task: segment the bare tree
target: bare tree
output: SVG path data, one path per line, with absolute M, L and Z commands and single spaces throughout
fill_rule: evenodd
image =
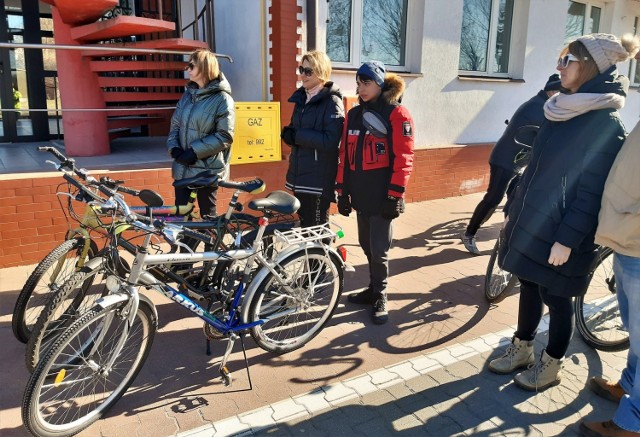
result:
M 328 19 L 326 41 L 327 53 L 333 61 L 345 62 L 349 62 L 350 58 L 351 13 L 352 8 L 351 0 L 330 0 L 328 6 Z
M 362 38 L 363 42 L 362 53 L 365 57 L 375 56 L 387 64 L 399 65 L 404 63 L 404 55 L 406 28 L 407 0 L 365 0 L 366 5 L 364 9 Z
M 463 20 L 461 32 L 460 49 L 459 69 L 469 71 L 484 71 L 486 69 L 489 35 L 489 30 L 491 15 L 491 0 L 464 0 L 463 13 Z

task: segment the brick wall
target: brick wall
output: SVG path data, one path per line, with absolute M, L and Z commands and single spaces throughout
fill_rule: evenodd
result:
M 53 248 L 63 240 L 68 227 L 55 193 L 64 189 L 57 188 L 63 179 L 58 174 L 44 173 L 21 175 L 4 175 L 0 183 L 0 268 L 37 263 Z M 406 194 L 407 201 L 412 202 L 463 195 L 484 190 L 488 182 L 488 157 L 491 145 L 469 147 L 457 147 L 421 150 L 416 151 L 414 169 Z M 127 186 L 157 190 L 169 205 L 174 200 L 170 169 L 153 169 L 115 172 L 109 174 L 113 179 L 125 179 Z M 267 184 L 267 192 L 283 188 L 287 165 L 286 161 L 272 163 L 236 165 L 232 167 L 232 177 L 237 180 L 245 180 L 255 176 L 261 177 Z M 230 196 L 229 190 L 221 190 L 219 197 L 219 211 L 223 210 Z M 245 195 L 240 200 L 245 203 L 251 196 Z M 70 226 L 75 227 L 78 223 L 71 221 Z

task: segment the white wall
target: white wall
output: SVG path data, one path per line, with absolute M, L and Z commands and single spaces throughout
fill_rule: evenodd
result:
M 458 78 L 458 66 L 460 33 L 463 0 L 425 0 L 421 72 L 421 77 L 405 76 L 407 88 L 403 102 L 412 113 L 416 126 L 416 147 L 422 148 L 496 141 L 505 128 L 504 120 L 510 118 L 517 107 L 539 91 L 552 73 L 556 72 L 556 60 L 564 45 L 564 30 L 568 2 L 563 0 L 517 0 L 518 15 L 521 19 L 519 26 L 513 30 L 514 38 L 521 38 L 519 52 L 510 54 L 515 59 L 523 59 L 520 65 L 512 70 L 520 73 L 522 81 L 510 81 L 462 80 Z M 607 3 L 600 31 L 613 33 L 619 36 L 633 30 L 633 17 L 640 14 L 640 2 L 629 0 L 614 0 Z M 640 114 L 640 96 L 635 89 L 630 89 L 626 107 L 620 111 L 628 130 L 634 126 Z M 334 71 L 333 80 L 339 84 L 345 94 L 355 95 L 355 73 L 351 71 Z M 619 71 L 627 76 L 629 70 L 628 63 L 619 65 Z
M 267 6 L 265 0 L 216 0 L 214 13 L 216 48 L 217 52 L 229 55 L 233 58 L 233 63 L 220 59 L 221 68 L 231 84 L 234 100 L 243 102 L 265 101 L 269 99 L 269 91 L 268 82 L 269 78 L 267 58 L 268 51 L 267 44 Z

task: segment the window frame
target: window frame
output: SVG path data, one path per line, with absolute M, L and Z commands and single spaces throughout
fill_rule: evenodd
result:
M 363 59 L 361 54 L 362 44 L 362 27 L 364 7 L 364 0 L 351 0 L 351 14 L 350 43 L 349 48 L 350 58 L 350 62 L 332 61 L 332 68 L 339 70 L 350 70 L 359 68 L 362 63 L 374 59 Z M 414 34 L 419 26 L 416 26 L 420 17 L 420 9 L 414 0 L 408 0 L 407 2 L 404 49 L 403 57 L 404 61 L 404 65 L 391 65 L 385 64 L 387 71 L 391 71 L 401 73 L 412 73 L 412 65 L 415 65 L 414 53 L 416 41 L 421 41 L 421 38 L 413 38 Z M 322 43 L 326 52 L 326 39 L 327 23 L 329 19 L 329 6 L 330 0 L 325 1 L 327 2 L 322 2 L 319 11 L 321 15 L 319 22 L 324 24 L 319 26 Z
M 458 76 L 465 77 L 491 78 L 510 79 L 513 77 L 514 62 L 513 51 L 514 46 L 513 33 L 513 26 L 517 16 L 518 10 L 518 0 L 513 0 L 513 9 L 511 19 L 511 25 L 509 41 L 509 60 L 506 72 L 502 73 L 492 71 L 496 65 L 495 62 L 498 23 L 500 14 L 494 12 L 499 10 L 499 4 L 500 0 L 491 0 L 491 14 L 489 26 L 489 33 L 487 55 L 487 59 L 485 71 L 475 70 L 464 70 L 458 69 Z M 461 22 L 459 48 L 461 47 L 462 35 L 462 20 Z M 463 6 L 462 19 L 464 22 L 464 0 L 462 1 Z M 458 68 L 460 63 L 460 54 L 458 57 Z
M 566 13 L 568 13 L 568 10 L 570 3 L 576 3 L 585 5 L 585 14 L 583 24 L 583 30 L 580 36 L 588 34 L 593 32 L 592 28 L 587 29 L 587 20 L 590 20 L 592 15 L 592 8 L 596 7 L 596 8 L 600 9 L 600 15 L 598 25 L 598 32 L 603 32 L 603 19 L 606 5 L 605 2 L 596 0 L 568 0 Z M 565 27 L 565 33 L 564 37 L 565 43 L 571 42 L 573 38 L 567 38 L 566 31 Z M 566 15 L 565 17 L 565 24 L 566 22 Z

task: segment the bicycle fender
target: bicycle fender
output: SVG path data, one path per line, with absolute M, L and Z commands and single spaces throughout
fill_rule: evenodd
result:
M 242 311 L 241 316 L 244 321 L 248 320 L 249 305 L 248 304 L 253 298 L 253 296 L 256 292 L 258 287 L 270 272 L 267 268 L 262 267 L 256 274 L 247 288 L 243 301 L 247 305 L 242 305 Z M 306 244 L 304 247 L 299 245 L 293 246 L 280 252 L 276 259 L 276 263 L 281 263 L 298 252 L 314 248 L 319 248 L 323 250 L 323 245 L 316 242 L 311 242 Z M 342 259 L 334 248 L 330 247 L 327 250 L 331 259 L 337 260 L 339 265 L 344 269 L 345 268 L 345 264 Z
M 128 301 L 132 297 L 126 293 L 117 293 L 115 294 L 111 294 L 101 298 L 96 301 L 96 304 L 104 309 L 122 302 Z M 152 310 L 153 314 L 154 320 L 158 320 L 157 310 L 150 298 L 142 294 L 138 294 L 139 300 L 139 307 L 144 304 L 148 306 Z

